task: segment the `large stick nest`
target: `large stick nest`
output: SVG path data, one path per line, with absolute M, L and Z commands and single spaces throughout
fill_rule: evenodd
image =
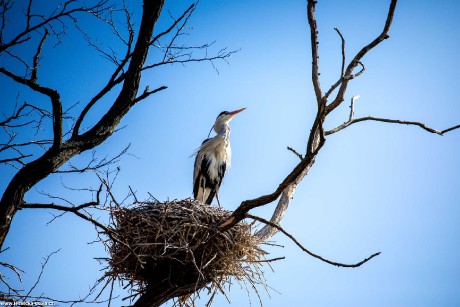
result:
M 167 283 L 178 290 L 177 296 L 195 292 L 204 287 L 214 291 L 221 291 L 234 277 L 245 284 L 248 282 L 253 286 L 263 281 L 263 275 L 259 268 L 265 253 L 259 246 L 260 240 L 252 234 L 252 225 L 244 222 L 239 223 L 224 233 L 217 231 L 216 226 L 230 216 L 230 212 L 213 206 L 205 205 L 190 199 L 180 201 L 158 202 L 145 202 L 130 208 L 118 208 L 112 210 L 113 223 L 108 247 L 110 252 L 109 269 L 106 275 L 121 280 L 126 280 L 132 285 L 136 285 L 140 294 L 146 289 Z

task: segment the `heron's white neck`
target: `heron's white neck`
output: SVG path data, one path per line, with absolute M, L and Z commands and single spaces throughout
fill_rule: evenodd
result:
M 230 132 L 230 126 L 226 123 L 217 123 L 214 125 L 214 129 L 217 135 L 215 136 L 219 136 L 223 138 L 228 139 Z

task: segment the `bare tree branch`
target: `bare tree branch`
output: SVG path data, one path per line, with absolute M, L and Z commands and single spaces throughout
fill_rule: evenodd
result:
M 300 244 L 295 238 L 295 237 L 290 234 L 286 231 L 280 226 L 276 224 L 259 217 L 250 214 L 246 214 L 246 217 L 261 222 L 270 226 L 276 228 L 289 238 L 300 248 L 305 252 L 311 256 L 322 261 L 335 266 L 342 267 L 356 268 L 367 262 L 376 256 L 380 255 L 380 252 L 375 253 L 363 260 L 357 263 L 353 264 L 345 264 L 337 262 L 331 261 L 311 252 Z
M 71 9 L 67 8 L 76 1 L 71 0 L 67 0 L 48 17 L 44 17 L 42 21 L 36 24 L 32 25 L 31 23 L 32 15 L 30 11 L 32 1 L 30 1 L 28 7 L 27 20 L 27 24 L 24 30 L 19 33 L 13 38 L 8 42 L 1 42 L 0 47 L 0 53 L 8 49 L 13 46 L 17 46 L 31 39 L 29 35 L 35 31 L 52 24 L 55 21 L 59 22 L 64 18 L 69 18 L 78 13 L 93 12 L 101 11 L 108 9 L 106 5 L 108 1 L 106 0 L 97 2 L 94 6 L 88 7 L 81 6 Z M 2 30 L 3 30 L 5 22 L 6 17 L 7 9 L 4 8 L 2 12 L 2 21 L 3 19 Z M 6 4 L 10 3 L 8 0 Z
M 175 41 L 187 34 L 186 30 L 190 28 L 186 27 L 186 26 L 196 7 L 196 3 L 187 8 L 179 18 L 174 20 L 171 26 L 156 36 L 151 41 L 151 45 L 159 49 L 163 54 L 162 60 L 156 63 L 146 65 L 143 69 L 145 70 L 150 69 L 164 65 L 173 64 L 183 64 L 191 62 L 198 62 L 207 61 L 211 63 L 216 71 L 218 72 L 214 64 L 214 61 L 219 60 L 225 60 L 238 51 L 228 51 L 224 48 L 217 52 L 217 54 L 210 56 L 208 54 L 208 50 L 214 43 L 191 46 L 179 44 Z M 166 44 L 161 44 L 160 39 L 169 34 L 171 36 Z M 202 52 L 199 56 L 194 53 L 200 51 Z
M 167 87 L 166 86 L 162 86 L 153 90 L 149 90 L 147 87 L 146 89 L 143 93 L 135 99 L 134 98 L 134 103 L 136 103 L 140 101 L 145 99 L 151 95 L 163 90 L 167 89 Z
M 426 131 L 435 134 L 442 135 L 446 133 L 460 128 L 460 125 L 456 125 L 446 129 L 442 130 L 437 130 L 428 126 L 425 124 L 420 122 L 403 120 L 397 120 L 393 119 L 381 118 L 371 116 L 363 117 L 355 119 L 354 116 L 354 106 L 356 101 L 361 96 L 357 95 L 351 98 L 349 119 L 341 125 L 334 128 L 325 132 L 326 135 L 330 135 L 340 131 L 348 127 L 353 124 L 365 121 L 374 121 L 388 123 L 392 123 L 396 124 L 417 126 Z
M 4 31 L 7 21 L 7 13 L 13 6 L 14 2 L 11 0 L 5 0 L 0 2 L 0 19 L 1 17 L 0 26 L 0 46 L 4 44 L 3 41 L 3 37 Z
M 320 104 L 325 104 L 322 98 L 322 92 L 320 84 L 319 75 L 319 63 L 318 65 L 319 60 L 318 45 L 319 44 L 318 39 L 318 31 L 315 17 L 314 16 L 316 1 L 308 1 L 308 6 L 307 10 L 308 20 L 310 27 L 311 48 L 312 54 L 311 53 L 312 63 L 312 73 L 311 71 L 313 85 L 316 96 L 316 99 L 319 107 Z
M 18 119 L 22 116 L 21 114 L 24 110 L 25 108 L 29 106 L 27 103 L 23 103 L 18 109 L 13 112 L 14 114 L 10 116 L 3 121 L 0 122 L 0 126 L 8 126 L 9 123 L 14 120 Z
M 15 305 L 20 304 L 24 302 L 30 303 L 31 300 L 36 301 L 41 301 L 45 300 L 49 302 L 69 304 L 73 305 L 80 303 L 103 303 L 108 301 L 98 301 L 98 298 L 91 300 L 87 299 L 93 294 L 94 290 L 91 290 L 89 294 L 82 298 L 77 299 L 73 300 L 62 300 L 46 296 L 42 294 L 38 295 L 32 294 L 40 282 L 45 271 L 46 267 L 50 260 L 53 255 L 57 254 L 60 250 L 60 249 L 51 253 L 44 257 L 41 266 L 40 271 L 33 285 L 29 290 L 20 290 L 14 287 L 7 282 L 6 277 L 0 274 L 0 281 L 8 288 L 8 292 L 0 292 L 0 301 L 8 302 L 13 303 L 10 305 Z M 11 265 L 6 263 L 0 262 L 0 265 L 13 270 L 18 277 L 22 283 L 21 273 L 25 272 Z
M 21 164 L 21 165 L 25 165 L 26 163 L 22 160 L 24 159 L 32 156 L 32 154 L 26 154 L 20 153 L 20 156 L 11 158 L 0 159 L 0 164 L 8 164 L 11 162 L 17 162 Z
M 72 207 L 63 206 L 52 203 L 45 204 L 41 203 L 24 203 L 19 207 L 22 209 L 50 209 L 73 213 L 77 216 L 91 223 L 100 229 L 110 234 L 110 230 L 107 227 L 90 216 L 79 211 L 85 208 L 92 207 L 99 205 L 98 203 L 94 202 L 90 202 L 78 206 Z
M 72 138 L 77 138 L 79 134 L 79 131 L 81 124 L 91 108 L 103 97 L 111 90 L 117 85 L 124 81 L 125 74 L 117 77 L 124 67 L 128 61 L 128 58 L 124 58 L 126 59 L 117 67 L 109 80 L 102 90 L 93 97 L 88 103 L 82 111 L 78 117 L 75 123 L 72 134 Z
M 326 135 L 333 134 L 344 129 L 353 124 L 365 121 L 373 121 L 389 123 L 407 125 L 417 126 L 426 131 L 434 134 L 443 135 L 446 133 L 460 128 L 460 125 L 456 125 L 446 129 L 442 130 L 437 130 L 432 128 L 428 126 L 423 123 L 414 121 L 399 120 L 366 116 L 368 117 L 363 117 L 355 119 L 348 121 L 341 125 L 333 129 L 326 131 Z
M 9 71 L 2 67 L 0 67 L 0 72 L 12 79 L 18 83 L 28 86 L 31 89 L 35 91 L 45 95 L 49 97 L 51 101 L 53 112 L 53 128 L 54 136 L 53 147 L 59 148 L 62 142 L 62 121 L 63 117 L 62 106 L 59 93 L 55 90 L 50 88 L 44 87 L 38 84 L 33 80 L 29 80 L 18 76 Z
M 380 35 L 373 40 L 372 42 L 365 46 L 359 51 L 348 65 L 345 71 L 344 77 L 351 76 L 354 70 L 361 61 L 362 58 L 372 49 L 389 37 L 388 33 L 390 29 L 393 19 L 395 8 L 396 8 L 397 0 L 391 0 L 390 6 L 387 14 L 387 18 L 383 29 Z M 350 80 L 345 79 L 341 84 L 338 92 L 336 97 L 333 102 L 327 105 L 326 112 L 328 114 L 340 105 L 343 100 L 348 84 Z
M 303 160 L 303 156 L 294 149 L 289 146 L 288 145 L 287 149 L 292 152 L 298 157 L 299 157 L 300 160 Z
M 121 65 L 121 63 L 117 58 L 117 57 L 112 51 L 112 54 L 111 54 L 103 49 L 97 42 L 93 40 L 91 36 L 84 31 L 78 24 L 75 19 L 75 26 L 80 32 L 81 33 L 88 44 L 90 46 L 95 50 L 104 58 L 108 60 L 114 64 L 117 68 Z
M 34 83 L 38 82 L 37 81 L 37 75 L 39 58 L 42 50 L 43 45 L 49 33 L 48 29 L 45 28 L 45 33 L 42 38 L 39 44 L 36 52 L 33 59 L 33 63 L 31 76 L 30 80 Z M 31 0 L 30 4 L 32 2 Z
M 354 79 L 359 76 L 365 71 L 365 67 L 363 63 L 359 62 L 357 63 L 361 66 L 361 70 L 359 71 L 355 74 L 347 75 L 348 76 L 343 76 L 335 83 L 331 86 L 331 87 L 326 93 L 324 97 L 326 99 L 328 99 L 331 94 L 333 93 L 336 88 L 344 82 L 347 81 Z
M 441 131 L 441 134 L 444 135 L 446 133 L 460 128 L 460 124 L 458 125 L 456 125 Z
M 4 262 L 0 262 L 0 266 L 2 266 L 14 272 L 18 279 L 18 280 L 22 282 L 21 272 L 22 273 L 24 273 L 24 271 L 11 264 Z M 5 250 L 1 251 L 4 252 Z
M 50 145 L 54 142 L 51 140 L 36 140 L 38 141 L 32 140 L 34 141 L 30 141 L 22 143 L 10 143 L 12 142 L 5 143 L 1 143 L 0 146 L 1 146 L 0 151 L 1 152 L 5 150 L 10 149 L 16 150 L 19 148 L 29 146 L 38 146 L 46 150 L 45 146 Z
M 270 222 L 274 224 L 279 225 L 284 216 L 284 215 L 288 208 L 290 201 L 292 198 L 296 188 L 297 184 L 291 184 L 285 189 L 281 195 L 277 205 L 271 217 Z M 255 235 L 259 238 L 261 242 L 265 242 L 275 234 L 278 232 L 278 228 L 274 227 L 269 224 L 265 224 L 263 228 L 257 231 Z
M 193 3 L 187 8 L 179 18 L 174 21 L 174 22 L 170 27 L 156 35 L 150 42 L 151 45 L 155 44 L 160 38 L 170 33 L 184 18 L 189 18 L 186 16 L 190 16 L 194 9 L 195 9 L 196 5 L 197 4 Z
M 45 268 L 49 261 L 52 256 L 56 254 L 61 250 L 59 249 L 51 253 L 45 257 L 41 265 L 41 269 L 36 281 L 32 287 L 30 289 L 25 296 L 25 298 L 28 298 L 39 283 L 44 272 Z
M 99 170 L 105 168 L 118 162 L 119 162 L 120 158 L 127 153 L 129 149 L 131 144 L 127 145 L 121 152 L 112 157 L 105 156 L 105 157 L 99 160 L 96 156 L 96 152 L 97 151 L 93 150 L 91 159 L 83 166 L 75 166 L 70 160 L 68 164 L 69 168 L 63 169 L 58 169 L 52 173 L 81 173 Z
M 147 65 L 141 70 L 146 70 L 165 65 L 174 64 L 182 64 L 196 62 L 203 62 L 205 61 L 213 63 L 213 61 L 220 60 L 224 60 L 228 58 L 237 52 L 237 50 L 233 51 L 228 51 L 224 48 L 219 51 L 217 55 L 211 56 L 206 55 L 202 57 L 198 57 L 194 58 L 192 53 L 181 54 L 169 60 Z
M 176 39 L 182 35 L 182 32 L 184 28 L 189 20 L 195 9 L 195 5 L 193 3 L 184 13 L 179 19 L 179 20 L 184 19 L 181 25 L 179 27 L 177 22 L 174 22 L 173 25 L 175 27 L 177 26 L 177 29 L 175 33 L 171 39 L 170 39 L 169 43 L 164 52 L 164 54 L 162 62 L 165 62 L 173 60 L 178 56 L 176 55 L 171 54 L 171 49 L 175 47 L 175 43 Z
M 343 77 L 345 73 L 345 64 L 346 60 L 345 47 L 345 40 L 342 34 L 338 28 L 335 28 L 333 29 L 337 32 L 341 39 L 341 44 L 342 58 L 341 73 L 341 77 Z

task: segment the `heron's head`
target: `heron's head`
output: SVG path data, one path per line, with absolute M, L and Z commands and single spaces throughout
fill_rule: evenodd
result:
M 215 123 L 213 127 L 216 132 L 219 132 L 220 129 L 229 123 L 234 116 L 239 113 L 245 110 L 247 108 L 244 108 L 233 111 L 224 111 L 220 113 L 216 119 Z

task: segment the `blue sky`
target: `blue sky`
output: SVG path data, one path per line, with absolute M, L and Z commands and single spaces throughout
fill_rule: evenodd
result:
M 377 251 L 383 252 L 380 256 L 356 269 L 336 268 L 309 257 L 280 233 L 272 239 L 285 248 L 266 247 L 273 257 L 286 256 L 285 260 L 271 264 L 274 272 L 266 268 L 267 282 L 275 290 L 260 290 L 264 306 L 456 306 L 460 304 L 459 224 L 460 210 L 459 169 L 460 135 L 458 130 L 440 137 L 412 127 L 367 122 L 354 125 L 328 138 L 309 174 L 299 186 L 282 225 L 310 250 L 332 260 L 348 263 L 357 262 Z M 298 158 L 285 148 L 290 146 L 303 153 L 316 107 L 310 76 L 310 50 L 305 1 L 220 1 L 201 0 L 190 22 L 190 36 L 184 37 L 184 43 L 199 44 L 215 41 L 215 49 L 241 50 L 229 59 L 229 64 L 216 61 L 217 73 L 209 63 L 169 66 L 144 74 L 141 87 L 167 85 L 168 89 L 135 106 L 120 124 L 126 126 L 98 149 L 98 156 L 115 155 L 130 143 L 130 153 L 118 163 L 121 169 L 114 192 L 122 199 L 132 186 L 140 197 L 147 197 L 149 192 L 160 200 L 191 197 L 193 158 L 188 158 L 206 136 L 216 116 L 223 110 L 248 108 L 231 122 L 233 158 L 219 196 L 224 207 L 233 211 L 241 201 L 272 192 L 296 164 Z M 400 1 L 396 11 L 390 37 L 365 57 L 366 72 L 350 84 L 346 99 L 359 94 L 355 109 L 356 116 L 373 116 L 421 121 L 439 130 L 460 123 L 458 96 L 460 6 L 457 1 L 441 1 Z M 86 243 L 96 239 L 94 230 L 85 222 L 67 215 L 46 226 L 51 217 L 48 211 L 23 210 L 15 218 L 6 245 L 11 247 L 2 258 L 27 271 L 21 288 L 27 288 L 34 282 L 42 257 L 60 248 L 60 252 L 52 258 L 39 290 L 60 298 L 72 298 L 83 294 L 101 274 L 101 266 L 92 258 L 106 255 L 100 245 Z M 348 58 L 379 34 L 384 23 L 389 1 L 320 1 L 317 5 L 321 80 L 324 90 L 337 80 L 340 70 L 340 41 L 333 28 L 337 27 L 345 35 Z M 39 78 L 43 84 L 59 90 L 67 107 L 81 100 L 81 106 L 93 95 L 111 72 L 111 66 L 90 49 L 74 30 L 70 29 L 61 46 L 47 46 Z M 38 185 L 36 189 L 62 195 L 61 183 L 76 187 L 98 186 L 93 175 L 52 175 Z M 19 91 L 21 100 L 32 100 L 46 107 L 48 101 L 33 95 L 0 75 L 3 111 L 8 113 Z M 168 1 L 158 26 L 163 29 L 171 22 L 167 12 L 178 17 L 191 1 Z M 235 284 L 229 295 L 233 306 L 249 306 L 246 291 Z M 345 104 L 326 121 L 326 127 L 333 128 L 347 119 L 349 107 Z M 101 27 L 93 35 L 106 46 L 119 46 Z M 5 187 L 15 170 L 2 166 L 1 188 Z M 270 204 L 252 212 L 268 219 L 275 204 Z M 69 195 L 77 203 L 86 201 L 92 196 L 80 192 Z M 45 201 L 35 189 L 25 196 L 27 201 Z M 226 306 L 226 298 L 218 297 L 215 306 Z M 20 69 L 12 63 L 0 58 L 1 65 Z M 73 160 L 82 165 L 89 154 Z M 258 305 L 257 296 L 251 294 L 252 304 Z M 108 106 L 103 103 L 96 110 L 102 111 Z M 139 7 L 132 5 L 138 16 Z M 90 27 L 92 21 L 83 20 Z

